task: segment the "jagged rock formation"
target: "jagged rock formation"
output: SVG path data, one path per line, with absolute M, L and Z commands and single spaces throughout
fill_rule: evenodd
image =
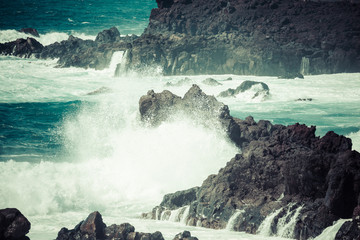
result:
M 99 33 L 94 41 L 90 40 L 82 40 L 71 35 L 68 39 L 63 41 L 44 46 L 33 38 L 22 39 L 2 44 L 0 42 L 0 54 L 5 55 L 10 55 L 28 58 L 32 56 L 44 59 L 54 59 L 58 58 L 58 67 L 72 67 L 93 68 L 99 70 L 101 70 L 109 66 L 113 53 L 117 51 L 124 51 L 130 47 L 132 42 L 138 37 L 136 36 L 131 36 L 121 37 L 117 28 L 113 27 Z
M 27 39 L 18 39 L 14 41 L 5 43 L 0 43 L 0 54 L 5 55 L 10 55 L 28 58 L 32 55 L 35 54 L 39 54 L 44 49 L 43 45 L 33 38 L 28 37 Z
M 183 0 L 173 1 L 163 0 L 158 2 L 158 8 L 152 10 L 149 24 L 143 35 L 133 43 L 128 59 L 129 67 L 157 64 L 163 66 L 165 74 L 200 74 L 225 73 L 284 76 L 293 78 L 305 74 L 314 74 L 344 72 L 358 72 L 360 68 L 360 61 L 358 52 L 360 48 L 360 27 L 359 3 L 341 2 L 322 2 L 293 0 L 289 1 L 267 0 L 243 0 L 239 1 L 231 0 L 225 1 Z
M 105 223 L 103 223 L 102 217 L 99 212 L 95 211 L 88 216 L 85 220 L 80 222 L 74 229 L 70 230 L 66 228 L 62 228 L 59 232 L 56 240 L 115 240 L 164 240 L 162 233 L 158 231 L 151 233 L 136 232 L 135 227 L 128 223 L 124 223 L 119 225 L 113 224 L 107 227 Z M 197 237 L 191 237 L 191 233 L 187 231 L 183 231 L 185 232 L 176 235 L 173 239 L 180 240 L 178 239 L 189 240 L 197 240 Z
M 147 95 L 142 96 L 139 101 L 139 107 L 141 115 L 141 119 L 148 124 L 155 127 L 165 120 L 170 120 L 176 114 L 185 114 L 194 120 L 211 127 L 223 127 L 228 133 L 230 138 L 236 143 L 241 145 L 243 143 L 240 139 L 239 126 L 230 115 L 228 107 L 222 103 L 218 102 L 214 96 L 206 95 L 197 85 L 193 85 L 185 95 L 183 98 L 179 97 L 167 90 L 165 90 L 161 93 L 156 93 L 153 91 L 148 91 Z
M 0 212 L 0 239 L 3 240 L 29 240 L 29 239 L 26 235 L 29 231 L 31 226 L 30 222 L 27 219 L 18 209 L 12 208 L 9 208 L 5 209 L 1 209 Z
M 150 233 L 143 233 L 135 232 L 135 228 L 129 223 L 125 223 L 118 225 L 114 224 L 108 227 L 103 223 L 101 214 L 98 212 L 92 212 L 87 218 L 87 219 L 79 223 L 74 229 L 70 230 L 66 228 L 62 228 L 59 232 L 56 240 L 73 240 L 77 239 L 84 240 L 96 240 L 101 239 L 105 240 L 109 239 L 128 240 L 143 240 L 147 239 L 156 240 L 165 240 L 160 232 Z
M 347 72 L 360 72 L 360 1 L 314 1 L 292 0 L 288 1 L 270 0 L 229 0 L 225 1 L 211 0 L 157 0 L 158 8 L 152 10 L 148 26 L 140 38 L 133 37 L 123 38 L 119 37 L 118 30 L 114 28 L 100 32 L 95 41 L 77 39 L 72 37 L 65 41 L 47 46 L 40 53 L 32 50 L 34 56 L 42 58 L 60 58 L 59 63 L 62 67 L 74 66 L 78 67 L 102 69 L 108 65 L 114 51 L 127 50 L 125 70 L 133 69 L 137 70 L 142 67 L 161 66 L 165 75 L 196 74 L 223 74 L 228 73 L 235 74 L 280 76 L 286 78 L 301 77 L 305 74 L 317 74 Z M 7 46 L 0 43 L 0 53 L 26 57 L 30 56 L 2 50 Z
M 335 237 L 335 240 L 360 240 L 360 206 L 359 206 L 354 209 L 352 220 L 353 221 L 348 221 L 343 224 L 339 230 Z
M 252 98 L 253 99 L 257 97 L 267 98 L 268 97 L 270 93 L 269 92 L 270 90 L 267 84 L 260 82 L 245 80 L 247 81 L 242 82 L 236 89 L 233 89 L 229 88 L 229 89 L 222 92 L 217 96 L 220 97 L 233 97 L 240 93 L 247 91 L 250 89 L 255 86 L 255 87 L 258 86 L 258 87 Z
M 109 66 L 111 58 L 114 52 L 119 51 L 124 51 L 129 47 L 129 43 L 133 41 L 137 36 L 120 37 L 120 33 L 117 28 L 113 27 L 113 28 L 100 32 L 94 41 L 90 40 L 84 40 L 71 36 L 66 40 L 59 43 L 58 42 L 44 47 L 40 54 L 36 54 L 35 56 L 43 59 L 50 58 L 59 58 L 58 63 L 60 67 L 68 67 L 72 66 L 86 68 L 93 68 L 100 70 Z
M 211 175 L 205 180 L 200 188 L 196 190 L 196 199 L 190 203 L 177 201 L 176 205 L 166 204 L 171 199 L 184 199 L 190 190 L 166 196 L 162 204 L 143 217 L 157 219 L 161 216 L 169 218 L 170 211 L 175 207 L 182 208 L 179 214 L 185 214 L 185 205 L 189 205 L 189 213 L 186 220 L 187 224 L 215 228 L 224 228 L 232 215 L 237 211 L 241 210 L 241 216 L 233 226 L 235 230 L 255 233 L 261 230 L 260 226 L 264 219 L 270 216 L 274 210 L 279 210 L 270 221 L 268 230 L 269 234 L 275 234 L 300 239 L 306 239 L 317 236 L 337 219 L 351 217 L 356 206 L 360 205 L 360 153 L 351 150 L 352 144 L 350 139 L 330 132 L 321 138 L 315 136 L 316 127 L 297 124 L 288 126 L 274 125 L 267 121 L 261 120 L 256 123 L 251 116 L 242 121 L 229 115 L 228 108 L 213 97 L 205 95 L 195 84 L 182 98 L 175 96 L 170 92 L 156 93 L 151 91 L 140 99 L 140 112 L 143 120 L 158 124 L 171 118 L 171 114 L 180 109 L 187 114 L 197 110 L 197 114 L 205 114 L 207 120 L 211 116 L 219 121 L 230 137 L 241 149 L 242 153 L 237 155 L 232 159 L 215 175 Z M 280 229 L 279 222 L 286 223 L 290 226 L 286 230 Z M 192 99 L 190 104 L 186 104 L 186 99 Z M 210 115 L 207 111 L 219 114 Z M 290 224 L 291 217 L 294 222 Z

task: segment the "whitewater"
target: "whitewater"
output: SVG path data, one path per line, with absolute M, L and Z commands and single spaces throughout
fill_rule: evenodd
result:
M 107 225 L 129 222 L 140 232 L 150 232 L 161 231 L 166 239 L 172 239 L 177 233 L 187 230 L 200 239 L 238 239 L 242 240 L 283 239 L 277 236 L 269 236 L 267 229 L 271 224 L 271 213 L 262 225 L 262 232 L 256 236 L 232 231 L 232 223 L 241 217 L 241 211 L 236 211 L 225 230 L 216 230 L 186 226 L 176 211 L 167 221 L 140 219 L 141 213 L 147 212 L 160 203 L 164 194 L 201 185 L 208 175 L 217 173 L 239 150 L 228 138 L 222 129 L 210 129 L 184 116 L 180 116 L 155 128 L 149 128 L 140 121 L 138 100 L 150 90 L 160 92 L 166 89 L 180 96 L 184 95 L 192 84 L 198 84 L 203 91 L 229 106 L 232 116 L 243 119 L 250 115 L 257 121 L 262 119 L 269 120 L 274 124 L 290 125 L 298 122 L 317 127 L 316 135 L 323 136 L 328 130 L 352 138 L 353 149 L 360 151 L 360 73 L 307 76 L 302 79 L 279 79 L 275 77 L 240 76 L 234 75 L 164 76 L 159 68 L 154 67 L 126 73 L 120 71 L 120 76 L 115 77 L 116 66 L 123 61 L 124 52 L 116 52 L 107 70 L 98 71 L 76 68 L 57 68 L 57 60 L 24 59 L 0 55 L 0 208 L 16 207 L 31 221 L 30 239 L 42 240 L 55 239 L 62 226 L 71 229 L 93 211 L 99 211 Z M 29 36 L 16 30 L 25 27 L 37 28 L 41 36 L 35 38 L 44 45 L 67 39 L 71 35 L 84 39 L 95 39 L 97 32 L 116 25 L 122 34 L 141 34 L 147 23 L 151 8 L 155 7 L 155 1 L 114 2 L 110 1 L 80 1 L 85 7 L 71 9 L 68 4 L 73 2 L 68 0 L 46 6 L 40 1 L 21 6 L 15 1 L 0 4 L 3 13 L 0 17 L 0 44 Z M 270 90 L 270 97 L 260 96 L 253 98 L 258 86 L 230 98 L 217 97 L 222 91 L 239 86 L 245 79 L 267 83 Z M 339 220 L 316 239 L 333 239 L 344 220 Z M 211 86 L 202 83 L 206 78 L 213 78 L 223 85 Z M 179 82 L 186 77 L 190 79 L 186 84 L 173 86 L 166 84 Z M 278 236 L 290 236 L 283 233 L 292 226 L 278 226 L 282 233 Z M 30 11 L 37 11 L 37 16 L 32 15 Z
M 158 69 L 148 69 L 139 73 L 128 73 L 114 78 L 115 66 L 122 61 L 122 53 L 117 53 L 108 68 L 102 71 L 88 70 L 76 68 L 56 69 L 56 60 L 24 59 L 0 56 L 1 84 L 0 90 L 1 126 L 0 139 L 1 143 L 0 168 L 2 180 L 0 184 L 0 208 L 13 207 L 20 209 L 33 225 L 29 235 L 33 239 L 53 239 L 62 226 L 72 228 L 92 211 L 99 210 L 107 224 L 129 222 L 134 225 L 137 231 L 151 232 L 160 230 L 168 240 L 185 229 L 189 230 L 200 239 L 217 239 L 221 236 L 227 239 L 269 239 L 264 236 L 233 232 L 229 230 L 220 231 L 186 226 L 180 222 L 145 220 L 140 218 L 141 212 L 147 212 L 160 203 L 164 194 L 200 185 L 207 176 L 216 172 L 239 151 L 229 140 L 221 129 L 208 129 L 183 116 L 171 122 L 164 123 L 156 128 L 148 128 L 139 121 L 138 99 L 152 88 L 156 93 L 167 89 L 182 97 L 192 84 L 198 84 L 205 93 L 216 96 L 222 91 L 235 87 L 245 80 L 262 81 L 269 86 L 271 96 L 265 99 L 261 96 L 252 98 L 256 88 L 232 98 L 217 98 L 229 106 L 232 115 L 242 118 L 252 114 L 256 120 L 267 119 L 274 123 L 291 124 L 298 122 L 317 126 L 317 135 L 322 135 L 331 130 L 352 137 L 354 149 L 359 150 L 360 97 L 357 91 L 360 80 L 360 74 L 346 74 L 307 76 L 303 79 L 288 80 L 271 77 L 239 76 L 231 75 L 187 76 L 191 81 L 185 85 L 167 87 L 168 82 L 176 83 L 186 76 L 163 76 Z M 202 81 L 210 77 L 223 84 L 217 87 L 205 85 Z M 94 94 L 98 89 L 107 89 L 101 93 Z M 309 98 L 313 101 L 297 101 Z

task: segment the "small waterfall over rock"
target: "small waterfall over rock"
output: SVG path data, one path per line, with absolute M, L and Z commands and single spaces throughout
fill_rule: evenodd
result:
M 313 239 L 316 240 L 334 240 L 337 233 L 343 224 L 347 221 L 351 221 L 351 219 L 339 219 L 338 221 L 334 222 L 335 223 L 331 226 L 330 226 L 323 230 L 323 231 L 320 235 Z
M 259 235 L 270 236 L 272 235 L 272 231 L 271 227 L 273 223 L 275 217 L 279 215 L 279 214 L 283 209 L 284 208 L 280 208 L 267 216 L 264 221 L 263 221 L 259 227 L 258 231 L 257 232 Z
M 115 75 L 116 75 L 117 69 L 119 65 L 122 65 L 123 58 L 125 55 L 124 51 L 115 51 L 112 56 L 108 70 Z
M 300 68 L 300 73 L 303 75 L 309 75 L 310 62 L 309 58 L 305 57 L 302 57 Z
M 244 214 L 245 210 L 236 210 L 234 214 L 232 215 L 228 221 L 226 228 L 226 230 L 231 231 L 235 230 L 234 229 L 234 227 L 239 218 L 242 214 L 243 212 Z
M 273 236 L 273 235 L 281 237 L 290 238 L 294 238 L 294 230 L 300 213 L 303 206 L 297 206 L 296 203 L 291 203 L 284 207 L 279 209 L 275 211 L 271 214 L 267 216 L 260 226 L 257 232 L 258 234 L 266 236 Z
M 187 220 L 189 215 L 190 208 L 190 204 L 189 206 L 185 206 L 184 209 L 184 211 L 180 220 L 180 222 L 186 225 L 187 224 Z
M 178 222 L 182 223 L 186 225 L 189 214 L 190 209 L 190 205 L 179 208 L 175 210 L 169 211 L 164 211 L 166 215 L 166 212 L 170 212 L 170 216 L 168 218 L 166 217 L 160 219 L 162 220 L 167 220 L 173 222 Z
M 120 62 L 117 64 L 115 70 L 114 68 L 114 73 L 115 77 L 119 77 L 120 76 L 124 73 L 126 68 L 125 65 L 126 67 L 126 62 L 129 52 L 127 49 L 123 54 L 121 58 L 121 62 Z
M 287 214 L 278 221 L 277 228 L 277 235 L 281 237 L 292 238 L 294 237 L 294 231 L 296 223 L 297 220 L 299 215 L 302 208 L 302 206 L 301 206 L 293 210 L 290 207 L 288 210 Z

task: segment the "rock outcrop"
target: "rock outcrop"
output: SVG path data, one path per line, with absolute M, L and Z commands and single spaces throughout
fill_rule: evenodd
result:
M 28 58 L 33 55 L 41 53 L 43 49 L 43 45 L 33 38 L 29 37 L 26 39 L 21 39 L 21 38 L 11 42 L 4 43 L 0 43 L 0 54 L 5 55 L 9 55 L 21 57 Z
M 335 240 L 360 240 L 360 205 L 354 209 L 352 220 L 352 221 L 345 222 L 341 227 L 336 235 Z
M 100 32 L 94 41 L 90 40 L 84 40 L 71 36 L 66 40 L 59 43 L 57 42 L 44 47 L 41 53 L 34 55 L 37 57 L 45 59 L 48 58 L 54 59 L 59 57 L 58 63 L 60 67 L 68 67 L 72 66 L 86 68 L 93 68 L 100 70 L 109 66 L 113 53 L 117 51 L 124 51 L 130 46 L 128 46 L 137 36 L 131 36 L 121 37 L 117 28 L 113 27 L 113 28 Z
M 360 24 L 359 3 L 352 3 L 348 1 L 307 1 L 293 0 L 289 1 L 265 0 L 238 1 L 232 0 L 226 1 L 206 0 L 164 1 L 157 1 L 159 7 L 152 10 L 149 24 L 142 37 L 134 42 L 128 60 L 130 66 L 136 66 L 157 64 L 163 67 L 166 74 L 200 74 L 225 73 L 263 75 L 274 75 L 294 78 L 306 74 L 315 74 L 345 72 L 358 72 L 360 68 L 360 60 L 358 52 L 360 48 Z
M 4 209 L 0 209 L 0 239 L 3 240 L 29 240 L 29 239 L 26 235 L 29 231 L 31 226 L 30 222 L 27 219 L 18 209 L 12 208 L 8 208 Z
M 198 238 L 194 237 L 192 237 L 190 232 L 188 231 L 184 231 L 184 232 L 177 234 L 173 240 L 198 240 Z
M 142 120 L 146 123 L 152 126 L 158 126 L 162 121 L 170 120 L 177 114 L 184 114 L 196 121 L 212 128 L 224 128 L 234 142 L 238 144 L 242 144 L 239 133 L 240 129 L 238 124 L 236 124 L 234 119 L 230 115 L 228 107 L 222 103 L 218 102 L 214 96 L 206 95 L 195 83 L 182 98 L 166 90 L 160 93 L 156 93 L 153 91 L 148 91 L 147 95 L 142 96 L 139 101 L 139 108 Z
M 315 136 L 316 127 L 297 124 L 288 126 L 274 125 L 267 121 L 261 120 L 257 122 L 251 117 L 242 120 L 230 116 L 228 108 L 213 97 L 206 95 L 195 85 L 181 98 L 168 91 L 161 93 L 150 92 L 140 99 L 140 112 L 143 120 L 153 122 L 157 125 L 171 118 L 174 108 L 187 112 L 197 111 L 197 115 L 204 114 L 208 120 L 212 115 L 227 132 L 230 138 L 241 148 L 241 152 L 232 159 L 215 175 L 211 175 L 205 180 L 200 188 L 181 192 L 164 197 L 164 201 L 150 213 L 143 216 L 148 218 L 159 219 L 163 212 L 165 216 L 172 213 L 168 212 L 176 207 L 183 208 L 177 214 L 185 214 L 185 206 L 189 207 L 188 216 L 181 216 L 190 225 L 198 225 L 217 229 L 225 228 L 230 218 L 236 213 L 241 215 L 234 223 L 233 229 L 253 233 L 261 232 L 299 239 L 307 239 L 317 236 L 337 219 L 351 217 L 355 208 L 359 204 L 360 194 L 360 153 L 351 150 L 352 146 L 351 140 L 330 131 L 322 138 Z M 176 201 L 176 205 L 168 204 L 170 199 L 184 200 L 189 192 L 196 190 L 196 198 L 189 205 L 189 201 Z M 267 228 L 261 225 L 266 217 L 269 223 Z M 186 99 L 191 99 L 191 103 L 186 103 Z M 269 219 L 272 214 L 276 215 Z
M 113 239 L 124 240 L 143 240 L 147 239 L 154 240 L 165 240 L 160 232 L 150 233 L 145 233 L 135 232 L 135 228 L 129 223 L 125 223 L 118 225 L 114 224 L 108 227 L 103 223 L 101 214 L 97 211 L 90 214 L 87 219 L 79 223 L 74 229 L 70 230 L 66 228 L 62 228 L 59 232 L 56 240 L 73 240 L 77 239 L 84 240 L 100 240 L 98 239 L 107 240 Z
M 281 76 L 283 78 L 294 78 L 309 74 L 318 74 L 360 71 L 360 3 L 352 1 L 314 1 L 292 0 L 288 1 L 270 0 L 230 0 L 226 1 L 208 0 L 157 0 L 158 8 L 152 10 L 148 26 L 140 38 L 134 37 L 121 38 L 116 27 L 100 32 L 95 41 L 84 41 L 72 37 L 65 41 L 46 46 L 42 52 L 34 56 L 42 58 L 60 58 L 59 64 L 63 67 L 73 66 L 77 67 L 102 69 L 108 65 L 113 51 L 127 51 L 124 70 L 138 70 L 144 67 L 161 66 L 165 75 L 216 74 L 231 74 Z M 4 50 L 0 44 L 1 54 L 14 54 Z M 32 34 L 37 34 L 33 31 L 28 32 Z
M 158 231 L 151 233 L 136 232 L 135 227 L 128 223 L 123 223 L 119 225 L 113 224 L 107 227 L 105 223 L 103 223 L 101 214 L 99 212 L 95 211 L 88 216 L 86 220 L 82 221 L 73 229 L 69 230 L 66 228 L 62 228 L 59 232 L 56 240 L 115 240 L 164 240 L 162 233 Z M 191 233 L 187 231 L 183 231 L 185 232 L 176 235 L 173 239 L 194 240 L 198 239 L 195 237 L 191 237 Z
M 220 97 L 235 97 L 237 94 L 248 91 L 249 90 L 254 87 L 256 88 L 253 97 L 252 95 L 252 99 L 259 97 L 264 98 L 262 99 L 269 97 L 270 93 L 269 92 L 270 90 L 267 84 L 260 82 L 245 80 L 247 81 L 242 82 L 236 89 L 233 89 L 229 88 L 229 89 L 222 92 L 217 96 Z

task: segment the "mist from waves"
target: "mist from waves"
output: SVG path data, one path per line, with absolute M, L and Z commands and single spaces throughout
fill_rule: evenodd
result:
M 73 211 L 88 212 L 92 210 L 104 210 L 132 202 L 142 201 L 154 205 L 161 201 L 162 196 L 167 193 L 200 185 L 209 174 L 215 173 L 239 151 L 227 138 L 223 129 L 210 129 L 195 123 L 185 116 L 180 116 L 174 121 L 165 123 L 156 128 L 145 127 L 139 120 L 138 99 L 150 89 L 161 90 L 163 83 L 159 77 L 139 77 L 113 78 L 111 72 L 85 70 L 72 68 L 62 69 L 52 68 L 52 61 L 26 60 L 6 57 L 0 62 L 5 70 L 7 60 L 13 68 L 19 67 L 15 77 L 11 69 L 0 79 L 6 84 L 1 87 L 1 102 L 8 104 L 20 104 L 31 103 L 31 107 L 50 106 L 57 105 L 61 108 L 73 108 L 72 100 L 78 106 L 71 111 L 60 109 L 64 113 L 51 123 L 57 126 L 51 133 L 61 147 L 62 154 L 50 157 L 44 154 L 36 162 L 31 159 L 19 161 L 13 156 L 3 156 L 0 168 L 3 180 L 0 184 L 0 207 L 17 207 L 27 216 L 41 216 Z M 41 114 L 18 114 L 27 121 L 40 121 Z M 108 93 L 93 95 L 87 94 L 104 86 L 111 89 Z M 22 141 L 34 142 L 29 136 Z M 29 109 L 25 106 L 19 110 L 25 112 Z M 8 122 L 9 129 L 16 120 Z M 6 140 L 3 145 L 11 144 Z M 39 128 L 38 132 L 44 131 Z
M 359 150 L 359 111 L 357 107 L 360 102 L 357 92 L 360 74 L 347 74 L 308 76 L 303 79 L 288 80 L 266 77 L 219 75 L 205 76 L 188 76 L 192 81 L 180 86 L 166 86 L 167 82 L 177 83 L 186 76 L 165 77 L 156 69 L 149 69 L 145 74 L 137 73 L 125 74 L 118 78 L 114 78 L 114 68 L 100 71 L 71 68 L 64 69 L 54 68 L 56 60 L 21 59 L 12 57 L 0 57 L 0 69 L 3 73 L 0 77 L 0 104 L 32 104 L 35 112 L 39 106 L 60 107 L 54 113 L 59 115 L 50 125 L 55 126 L 53 131 L 41 130 L 52 136 L 60 146 L 61 154 L 54 154 L 51 158 L 46 154 L 38 152 L 39 158 L 35 161 L 29 158 L 18 162 L 14 156 L 2 156 L 0 170 L 3 180 L 0 184 L 0 207 L 17 207 L 26 215 L 33 224 L 31 235 L 39 239 L 52 239 L 62 226 L 72 228 L 92 211 L 97 210 L 101 212 L 106 223 L 120 223 L 124 221 L 138 223 L 137 230 L 156 229 L 159 223 L 136 219 L 142 212 L 146 212 L 159 203 L 164 194 L 200 185 L 209 174 L 217 173 L 239 150 L 229 141 L 222 129 L 211 129 L 195 124 L 193 120 L 183 116 L 178 116 L 175 121 L 165 123 L 155 128 L 144 127 L 139 119 L 138 106 L 138 99 L 152 88 L 156 93 L 166 89 L 182 97 L 192 84 L 198 84 L 205 93 L 216 96 L 221 92 L 229 88 L 235 88 L 245 80 L 262 81 L 269 85 L 271 95 L 268 99 L 254 98 L 248 93 L 238 95 L 232 98 L 217 98 L 228 105 L 232 115 L 242 118 L 252 114 L 256 120 L 267 119 L 273 123 L 292 124 L 299 121 L 311 125 L 317 125 L 317 134 L 322 135 L 329 130 L 352 137 L 355 150 Z M 213 87 L 201 82 L 209 76 L 217 80 L 223 85 Z M 41 116 L 28 114 L 28 121 L 40 121 Z M 104 87 L 109 90 L 99 94 L 88 94 Z M 166 223 L 164 228 L 184 228 Z M 300 98 L 312 98 L 312 101 L 296 101 Z M 211 231 L 200 234 L 217 235 Z M 33 143 L 30 137 L 23 141 Z M 261 239 L 260 235 L 253 239 Z M 346 80 L 347 84 L 342 84 Z

